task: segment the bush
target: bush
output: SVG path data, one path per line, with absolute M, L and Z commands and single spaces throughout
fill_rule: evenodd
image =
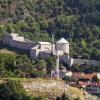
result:
M 27 94 L 25 90 L 19 82 L 15 81 L 8 80 L 8 81 L 0 85 L 0 99 L 3 100 L 28 100 L 32 97 L 27 96 Z

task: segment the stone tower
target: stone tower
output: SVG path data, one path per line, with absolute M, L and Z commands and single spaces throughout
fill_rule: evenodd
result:
M 67 41 L 63 38 L 62 38 L 56 43 L 56 47 L 58 51 L 59 50 L 64 51 L 62 52 L 69 55 L 69 42 Z

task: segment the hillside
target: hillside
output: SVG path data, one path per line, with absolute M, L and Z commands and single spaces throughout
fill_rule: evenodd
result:
M 51 34 L 55 34 L 55 38 L 58 39 L 61 37 L 64 37 L 69 40 L 70 44 L 70 55 L 73 57 L 78 57 L 76 56 L 81 55 L 86 59 L 93 59 L 100 60 L 100 50 L 99 52 L 100 46 L 100 0 L 0 0 L 0 24 L 1 22 L 0 31 L 0 35 L 1 37 L 4 32 L 16 32 L 34 41 L 40 40 L 51 41 Z M 3 23 L 3 27 L 2 25 Z
M 8 78 L 10 79 L 4 79 L 0 80 L 0 84 L 1 84 L 6 81 L 10 80 L 15 81 L 19 81 L 24 88 L 28 94 L 29 95 L 34 97 L 35 96 L 43 96 L 45 99 L 42 100 L 52 100 L 50 99 L 59 100 L 55 98 L 57 97 L 61 97 L 64 92 L 68 98 L 68 100 L 78 100 L 76 99 L 81 100 L 98 100 L 100 99 L 94 96 L 92 96 L 85 92 L 79 89 L 68 85 L 63 81 L 62 80 L 48 79 L 38 78 L 36 79 L 32 78 L 34 79 L 20 78 L 10 78 L 12 79 Z M 41 100 L 43 99 L 38 99 Z M 34 100 L 33 98 L 32 100 Z M 65 98 L 64 100 L 66 100 Z

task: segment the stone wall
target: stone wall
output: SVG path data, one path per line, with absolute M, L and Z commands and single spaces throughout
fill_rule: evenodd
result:
M 33 59 L 38 60 L 39 58 L 44 59 L 46 59 L 50 56 L 51 52 L 52 45 L 47 42 L 41 42 L 39 43 L 33 42 L 29 40 L 24 39 L 24 37 L 22 37 L 17 34 L 7 34 L 4 36 L 3 43 L 15 48 L 26 50 L 30 50 L 30 57 Z M 61 51 L 57 53 L 62 53 L 60 54 L 62 55 L 58 54 L 60 55 L 60 61 L 62 61 L 70 65 L 71 66 L 74 64 L 83 64 L 96 65 L 100 65 L 100 61 L 93 60 L 81 59 L 77 59 L 69 58 L 69 56 L 67 55 L 63 55 L 63 54 Z M 42 46 L 42 48 L 38 48 L 41 46 Z M 53 54 L 56 55 L 56 53 Z
M 3 44 L 9 45 L 11 43 L 9 43 L 11 39 L 12 41 L 12 37 L 8 34 L 5 34 L 7 35 L 4 35 L 3 40 Z
M 44 59 L 46 59 L 50 56 L 51 52 L 52 51 L 42 51 L 39 49 L 31 49 L 30 53 L 30 57 L 35 60 Z
M 39 56 L 40 59 L 46 59 L 51 55 L 51 51 L 40 51 Z
M 75 59 L 71 58 L 71 64 L 82 64 L 95 65 L 100 65 L 100 61 L 93 60 L 81 59 Z
M 10 40 L 9 46 L 10 45 L 12 47 L 19 48 L 20 49 L 29 50 L 35 46 L 36 44 L 37 43 L 31 42 L 24 41 L 26 42 L 14 40 Z
M 39 54 L 40 50 L 38 49 L 31 49 L 30 52 L 30 58 L 34 59 L 35 60 L 39 60 Z
M 60 56 L 60 60 L 70 65 L 71 66 L 74 64 L 80 64 L 78 65 L 82 64 L 95 65 L 95 66 L 100 65 L 100 61 L 92 60 L 84 59 L 80 59 L 68 58 L 68 56 L 66 55 L 62 56 Z
M 9 45 L 11 47 L 12 47 L 20 49 L 29 50 L 35 46 L 36 45 L 38 44 L 35 42 L 33 42 L 29 40 L 24 39 L 24 37 L 22 37 L 17 34 L 7 34 L 4 36 L 3 43 Z

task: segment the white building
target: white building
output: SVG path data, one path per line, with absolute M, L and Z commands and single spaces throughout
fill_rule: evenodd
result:
M 67 41 L 63 38 L 62 38 L 56 43 L 56 47 L 58 51 L 59 50 L 64 51 L 62 52 L 69 55 L 69 42 Z
M 65 54 L 65 53 L 69 55 L 69 42 L 67 41 L 63 38 L 62 38 L 56 43 L 56 47 L 55 44 L 51 44 L 50 42 L 38 42 L 38 46 L 31 48 L 30 55 L 31 58 L 35 59 L 35 60 L 40 58 L 45 59 L 47 59 L 51 54 L 53 51 L 53 55 L 59 54 L 57 55 L 62 56 Z

